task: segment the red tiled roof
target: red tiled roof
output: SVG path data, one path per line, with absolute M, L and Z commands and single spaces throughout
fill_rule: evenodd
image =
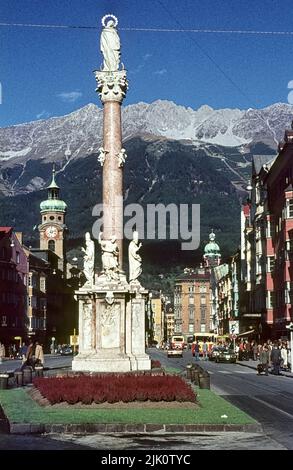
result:
M 12 227 L 1 227 L 0 225 L 0 232 L 10 233 L 9 232 L 14 228 Z

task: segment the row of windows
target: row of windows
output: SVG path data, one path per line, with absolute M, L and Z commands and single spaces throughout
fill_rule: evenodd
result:
M 13 317 L 6 315 L 1 315 L 0 318 L 0 326 L 3 327 L 18 327 L 22 326 L 22 319 L 21 319 L 17 317 Z
M 198 286 L 192 285 L 188 287 L 188 292 L 191 293 L 207 293 L 207 286 L 205 285 L 200 285 Z M 182 286 L 176 286 L 175 289 L 175 295 L 179 295 L 182 294 Z
M 30 273 L 28 283 L 29 287 L 38 288 L 42 291 L 45 292 L 46 288 L 46 278 L 42 276 L 42 277 L 39 278 L 38 276 L 31 274 Z
M 266 231 L 266 235 L 269 239 L 273 236 L 274 232 L 279 233 L 282 229 L 282 217 L 279 217 L 278 221 L 276 221 L 275 225 L 274 223 L 271 219 L 267 221 Z M 283 219 L 293 218 L 293 199 L 290 199 L 286 200 L 286 207 L 284 208 L 283 215 Z
M 293 218 L 293 199 L 289 199 L 288 201 L 287 199 L 286 206 L 286 217 L 289 218 Z
M 49 220 L 52 221 L 54 221 L 55 220 L 55 216 L 51 216 L 53 215 L 49 216 Z M 56 217 L 56 221 L 58 218 L 58 221 L 61 221 L 62 220 L 62 216 L 57 216 L 59 217 Z M 47 220 L 47 216 L 44 216 L 43 219 L 45 221 Z
M 31 317 L 29 317 L 30 324 L 30 328 L 33 329 L 46 329 L 46 319 L 44 318 L 33 317 L 35 316 Z
M 22 273 L 20 273 L 13 269 L 0 269 L 0 278 L 1 280 L 5 280 L 12 281 L 16 283 L 20 283 L 22 280 Z
M 283 291 L 281 290 L 280 290 L 276 292 L 268 291 L 266 300 L 267 306 L 268 309 L 272 309 L 276 308 L 281 307 L 285 304 L 293 304 L 293 287 L 292 283 L 287 283 L 288 285 L 287 289 Z
M 41 299 L 35 296 L 29 296 L 28 299 L 28 306 L 34 308 L 39 308 L 43 310 L 45 310 L 47 306 L 47 303 L 46 298 L 41 298 Z
M 14 293 L 8 292 L 1 292 L 0 295 L 0 303 L 5 304 L 10 304 L 17 305 L 19 304 L 24 305 L 26 300 L 25 301 L 26 297 L 25 296 Z
M 10 259 L 11 257 L 11 251 L 6 248 L 7 247 L 2 247 L 0 251 L 0 258 L 4 260 Z M 20 262 L 20 254 L 17 250 L 16 252 L 16 263 L 19 264 Z
M 206 325 L 205 323 L 201 323 L 200 327 L 200 331 L 201 333 L 205 333 L 206 331 Z M 188 329 L 189 333 L 194 333 L 195 331 L 194 324 L 189 324 Z
M 205 301 L 207 300 L 205 295 L 201 295 L 200 302 L 201 305 L 206 305 L 207 302 Z M 194 300 L 194 296 L 190 296 L 189 299 L 189 304 L 193 304 L 195 303 Z
M 207 291 L 207 287 L 204 285 L 200 285 L 197 290 L 195 286 L 190 286 L 188 289 L 189 293 L 195 293 L 197 291 L 200 293 L 206 293 Z

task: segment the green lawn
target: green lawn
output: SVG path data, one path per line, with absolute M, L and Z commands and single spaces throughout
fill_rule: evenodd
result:
M 169 424 L 250 424 L 256 422 L 252 418 L 209 390 L 198 390 L 198 398 L 200 407 L 194 410 L 181 408 L 175 409 L 147 409 L 143 408 L 143 402 L 141 409 L 117 409 L 113 410 L 105 409 L 52 409 L 39 406 L 27 393 L 24 388 L 8 390 L 0 390 L 0 402 L 3 409 L 10 422 L 17 423 L 46 424 L 59 424 L 118 423 Z M 227 418 L 221 418 L 221 415 L 227 415 Z
M 174 367 L 164 367 L 166 366 L 163 367 L 165 371 L 169 374 L 178 374 L 182 372 L 182 369 Z

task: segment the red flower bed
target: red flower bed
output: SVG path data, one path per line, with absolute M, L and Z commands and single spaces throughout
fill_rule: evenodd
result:
M 152 358 L 151 362 L 151 366 L 152 370 L 154 368 L 161 368 L 161 362 L 158 360 L 153 360 Z
M 140 401 L 170 401 L 195 402 L 196 396 L 191 387 L 184 380 L 177 376 L 159 375 L 154 376 L 150 375 L 118 374 L 108 374 L 91 376 L 82 375 L 73 377 L 66 377 L 34 378 L 34 384 L 39 390 L 41 394 L 49 400 L 51 404 L 62 402 L 66 402 L 70 404 L 74 404 L 78 402 L 85 404 L 109 402 L 113 403 L 121 401 L 125 402 Z

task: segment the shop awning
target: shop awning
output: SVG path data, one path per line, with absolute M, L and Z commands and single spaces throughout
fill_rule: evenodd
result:
M 237 337 L 247 336 L 255 332 L 255 330 L 254 329 L 238 334 Z

